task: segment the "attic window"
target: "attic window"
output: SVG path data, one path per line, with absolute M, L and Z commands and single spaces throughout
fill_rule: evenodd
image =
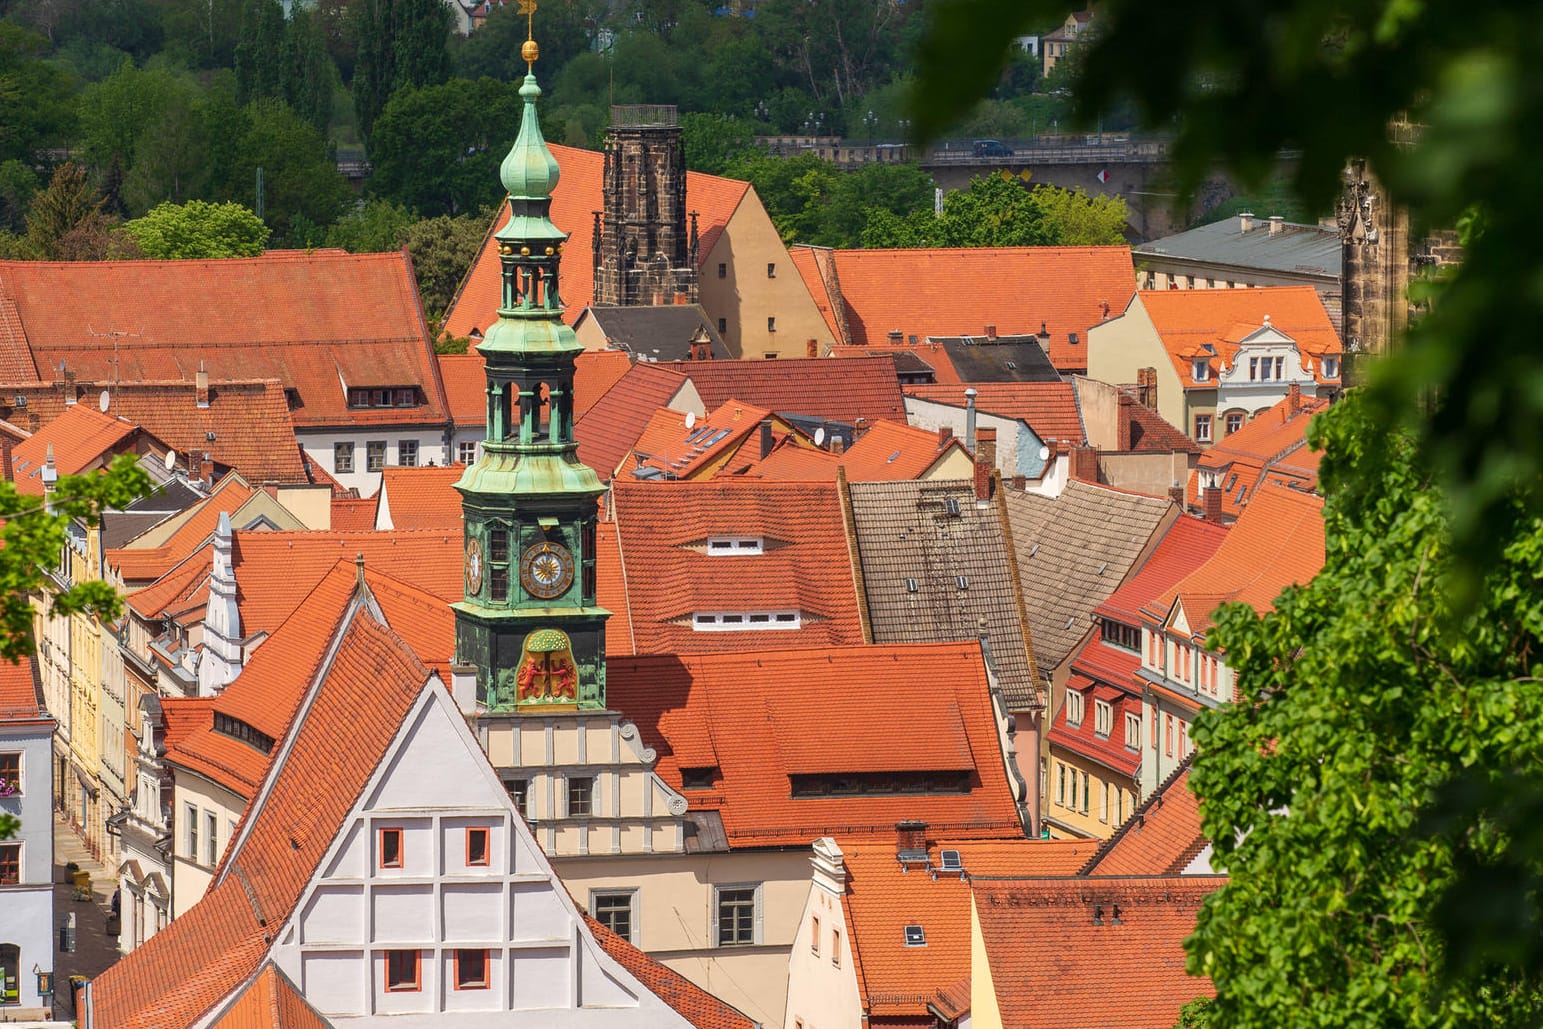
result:
M 959 517 L 961 514 L 961 508 L 958 498 L 954 497 L 947 497 L 945 500 L 945 509 L 947 514 L 952 517 Z
M 420 406 L 422 402 L 418 389 L 415 385 L 383 388 L 350 388 L 348 392 L 348 406 L 354 409 L 399 407 L 404 408 Z
M 681 768 L 682 784 L 683 789 L 711 789 L 716 785 L 721 776 L 719 768 L 715 766 L 711 767 Z
M 923 926 L 913 924 L 904 926 L 904 944 L 908 947 L 920 947 L 927 945 Z
M 213 728 L 216 732 L 244 742 L 264 754 L 270 754 L 275 743 L 274 738 L 259 731 L 244 721 L 220 712 L 214 712 Z
M 951 872 L 962 871 L 962 863 L 960 851 L 953 849 L 940 850 L 940 870 Z
M 696 631 L 720 631 L 798 629 L 802 623 L 799 611 L 759 611 L 755 612 L 698 612 L 693 615 L 692 628 Z
M 295 409 L 302 406 L 300 395 L 298 389 L 291 387 L 286 387 L 284 391 L 286 403 L 290 409 Z
M 966 590 L 969 586 L 968 576 L 960 575 L 956 577 L 956 587 L 960 590 Z
M 729 555 L 756 555 L 764 553 L 764 540 L 760 537 L 709 537 L 707 545 L 707 552 L 712 555 L 720 556 Z
M 1197 382 L 1209 381 L 1209 365 L 1207 361 L 1201 360 L 1197 360 L 1193 362 L 1193 379 Z
M 908 578 L 904 579 L 907 592 L 914 593 L 918 591 L 918 581 L 914 578 Z
M 971 772 L 962 771 L 902 771 L 803 773 L 789 775 L 792 799 L 814 799 L 834 796 L 961 795 L 970 793 L 972 784 Z

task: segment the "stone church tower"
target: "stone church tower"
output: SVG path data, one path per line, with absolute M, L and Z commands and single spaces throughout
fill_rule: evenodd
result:
M 613 106 L 605 150 L 603 212 L 597 212 L 593 237 L 594 297 L 595 305 L 640 306 L 698 301 L 698 239 L 695 212 L 688 217 L 686 205 L 686 175 L 682 137 L 675 106 L 631 105 Z

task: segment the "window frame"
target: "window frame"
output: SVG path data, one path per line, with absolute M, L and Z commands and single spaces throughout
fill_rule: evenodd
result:
M 15 797 L 25 796 L 25 762 L 24 751 L 0 751 L 0 780 L 4 780 L 10 784 L 12 791 L 8 796 Z M 6 766 L 14 767 L 14 772 L 8 775 L 6 770 Z
M 1080 690 L 1068 689 L 1066 693 L 1066 699 L 1065 703 L 1067 724 L 1071 726 L 1081 726 L 1085 716 L 1085 697 Z
M 1192 367 L 1192 378 L 1196 383 L 1207 382 L 1210 380 L 1208 360 L 1193 360 Z
M 366 474 L 382 472 L 386 466 L 387 452 L 387 443 L 383 440 L 367 440 L 366 445 L 366 461 L 365 470 Z
M 402 826 L 376 826 L 376 869 L 402 869 L 405 865 L 405 845 Z M 388 861 L 386 841 L 388 837 L 394 838 L 396 855 L 394 861 Z
M 820 941 L 822 928 L 819 916 L 812 916 L 811 921 L 810 948 L 811 954 L 816 957 L 820 957 Z
M 467 826 L 465 833 L 465 867 L 491 867 L 491 841 L 492 837 L 491 826 Z M 480 833 L 482 854 L 481 860 L 474 860 L 472 854 L 472 839 Z
M 636 944 L 638 940 L 639 910 L 639 892 L 637 888 L 590 889 L 589 911 L 593 918 L 630 943 Z M 602 901 L 625 901 L 627 909 L 627 933 L 620 933 L 612 923 L 603 916 Z
M 713 927 L 711 936 L 715 950 L 759 945 L 762 939 L 762 909 L 763 883 L 727 883 L 714 885 L 713 904 Z M 738 918 L 733 932 L 734 938 L 725 943 L 723 918 L 729 894 L 737 894 L 750 893 L 748 902 L 750 910 L 748 941 L 739 939 Z M 746 902 L 734 899 L 735 911 Z
M 196 864 L 199 857 L 199 823 L 200 811 L 197 805 L 184 802 L 185 840 L 188 860 Z
M 530 781 L 528 777 L 504 779 L 504 786 L 512 805 L 520 816 L 529 820 Z
M 1125 745 L 1127 749 L 1139 751 L 1141 735 L 1141 716 L 1133 712 L 1126 712 L 1125 719 L 1125 726 L 1126 730 Z
M 1241 430 L 1246 421 L 1245 416 L 1243 412 L 1232 411 L 1228 412 L 1224 415 L 1224 424 L 1227 436 L 1229 436 Z
M 417 467 L 419 462 L 419 441 L 415 439 L 402 439 L 397 442 L 398 467 Z
M 204 841 L 206 858 L 206 864 L 211 868 L 217 865 L 219 859 L 218 848 L 218 816 L 216 812 L 204 808 L 204 827 L 207 837 Z
M 1113 707 L 1110 702 L 1095 698 L 1094 702 L 1095 712 L 1095 735 L 1106 738 L 1112 734 L 1113 718 Z
M 594 797 L 596 784 L 596 776 L 567 776 L 564 781 L 564 809 L 566 817 L 575 818 L 595 817 Z M 575 785 L 583 783 L 583 788 L 579 795 L 582 799 L 583 810 L 575 810 Z
M 477 456 L 477 441 L 462 441 L 457 444 L 457 462 L 468 466 L 475 463 Z
M 831 935 L 831 963 L 833 967 L 838 969 L 842 967 L 841 954 L 841 943 L 842 935 L 839 928 L 833 928 Z
M 1196 442 L 1205 443 L 1212 442 L 1213 434 L 1212 428 L 1213 424 L 1213 415 L 1207 414 L 1195 414 L 1194 419 L 1194 437 Z
M 404 992 L 422 992 L 422 950 L 394 949 L 383 951 L 383 970 L 382 981 L 385 991 L 389 993 Z M 410 982 L 406 980 L 393 981 L 393 960 L 405 960 L 404 955 L 412 955 L 413 969 L 413 977 Z
M 0 886 L 15 885 L 21 885 L 24 867 L 24 841 L 16 840 L 11 840 L 0 843 Z M 6 868 L 13 868 L 13 872 L 7 873 Z M 9 859 L 3 856 L 7 854 L 14 855 Z M 11 874 L 11 878 L 6 878 L 7 874 Z
M 452 987 L 455 991 L 468 990 L 487 990 L 491 987 L 490 966 L 490 950 L 482 948 L 456 948 L 453 952 Z M 463 981 L 462 961 L 464 955 L 481 955 L 481 980 Z

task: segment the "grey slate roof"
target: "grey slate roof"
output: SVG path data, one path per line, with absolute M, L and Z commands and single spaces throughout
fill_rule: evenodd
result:
M 982 382 L 1061 382 L 1061 376 L 1049 359 L 1044 347 L 1034 335 L 998 336 L 994 342 L 987 342 L 985 337 L 929 337 L 929 341 L 941 344 L 963 383 Z
M 1255 218 L 1250 232 L 1242 233 L 1239 218 L 1232 217 L 1133 247 L 1133 256 L 1139 261 L 1142 257 L 1183 259 L 1280 273 L 1339 278 L 1342 265 L 1342 249 L 1337 230 L 1296 223 L 1282 223 L 1282 231 L 1271 236 L 1266 218 Z
M 1048 671 L 1063 663 L 1088 629 L 1091 612 L 1120 585 L 1157 531 L 1178 514 L 1172 500 L 1141 496 L 1071 479 L 1057 499 L 1008 490 L 1006 504 L 1029 621 L 1041 665 Z
M 992 663 L 1009 709 L 1019 712 L 1035 705 L 1036 666 L 1012 575 L 1010 551 L 998 501 L 978 507 L 971 481 L 850 483 L 851 510 L 874 643 L 951 642 L 987 637 Z
M 714 360 L 726 360 L 732 357 L 700 303 L 636 307 L 590 306 L 586 311 L 609 340 L 626 346 L 641 359 L 664 361 L 690 360 L 690 340 L 699 329 L 708 335 Z

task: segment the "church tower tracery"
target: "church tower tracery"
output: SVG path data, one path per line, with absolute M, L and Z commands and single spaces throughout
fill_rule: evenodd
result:
M 697 267 L 699 248 L 696 214 L 687 212 L 686 175 L 683 141 L 674 105 L 618 105 L 611 107 L 611 124 L 606 136 L 603 187 L 604 212 L 595 212 L 593 253 L 595 305 L 642 306 L 680 302 L 695 303 L 699 298 Z

